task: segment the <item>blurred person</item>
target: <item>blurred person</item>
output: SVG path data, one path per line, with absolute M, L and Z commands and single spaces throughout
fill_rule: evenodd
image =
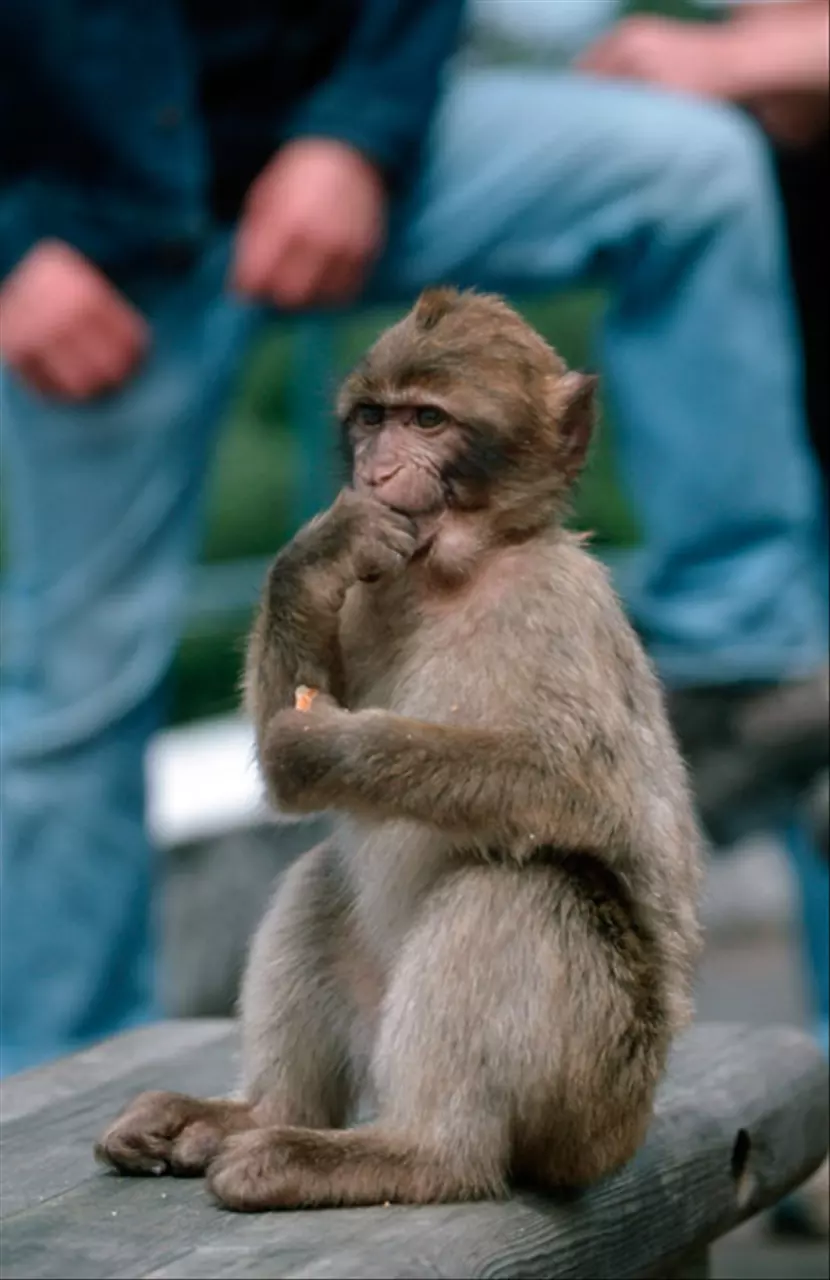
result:
M 800 411 L 797 362 L 772 174 L 759 130 L 730 106 L 585 75 L 458 66 L 445 88 L 442 70 L 456 43 L 461 6 L 452 0 L 381 0 L 277 6 L 266 1 L 104 0 L 96 6 L 46 6 L 7 0 L 0 13 L 4 137 L 0 186 L 0 401 L 7 520 L 0 753 L 3 792 L 0 861 L 0 1027 L 4 1071 L 15 1070 L 155 1016 L 151 854 L 143 820 L 143 754 L 163 712 L 162 689 L 178 634 L 186 574 L 198 546 L 203 487 L 214 431 L 253 328 L 263 314 L 408 298 L 423 285 L 444 280 L 520 294 L 604 278 L 614 296 L 604 327 L 603 368 L 619 426 L 620 460 L 646 535 L 642 577 L 626 601 L 671 688 L 754 680 L 763 690 L 810 691 L 826 654 L 825 619 L 811 554 L 819 503 Z
M 809 425 L 826 479 L 827 459 L 828 378 L 826 358 L 828 331 L 828 256 L 826 227 L 828 218 L 828 79 L 830 75 L 830 4 L 825 0 L 738 0 L 721 21 L 707 23 L 675 20 L 648 15 L 633 15 L 615 24 L 591 44 L 578 62 L 587 71 L 610 77 L 628 79 L 741 104 L 758 118 L 771 142 L 789 233 L 789 251 L 802 334 Z M 716 0 L 697 0 L 717 14 L 724 6 Z M 595 1 L 609 18 L 608 0 L 588 0 L 589 8 Z
M 577 63 L 588 73 L 736 103 L 751 111 L 765 129 L 773 148 L 789 234 L 789 253 L 801 328 L 808 422 L 827 486 L 828 144 L 828 88 L 830 84 L 830 6 L 826 0 L 752 0 L 732 5 L 721 22 L 697 23 L 637 14 L 621 21 L 593 42 Z M 707 692 L 708 720 L 703 699 L 685 697 L 676 707 L 675 723 L 690 747 L 704 818 L 708 807 L 723 813 L 738 793 L 751 800 L 753 790 L 797 760 L 805 736 L 798 731 L 819 714 L 827 720 L 826 696 L 814 706 L 806 705 L 743 711 L 744 730 L 733 728 L 737 717 L 727 700 Z M 828 794 L 826 764 L 815 777 L 805 776 L 802 803 L 792 814 L 783 833 L 799 883 L 805 963 L 817 1038 L 827 1054 L 830 1001 L 830 879 L 826 857 Z M 826 1236 L 830 1222 L 830 1189 L 827 1162 L 801 1195 L 785 1203 L 777 1216 L 779 1224 L 814 1228 Z M 827 593 L 827 514 L 816 528 L 815 562 L 823 593 Z M 772 455 L 767 464 L 774 469 L 778 460 Z M 778 734 L 775 751 L 766 750 Z

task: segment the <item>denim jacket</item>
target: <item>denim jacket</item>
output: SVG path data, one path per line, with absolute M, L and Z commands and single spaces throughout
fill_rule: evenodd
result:
M 210 222 L 208 147 L 198 99 L 198 64 L 180 0 L 2 0 L 0 7 L 0 279 L 39 238 L 60 237 L 114 274 L 140 261 L 174 266 L 196 252 Z M 279 48 L 274 59 L 274 99 L 267 106 L 275 147 L 292 137 L 325 136 L 351 143 L 377 164 L 395 191 L 413 172 L 440 87 L 442 68 L 457 44 L 463 0 L 264 0 L 260 7 L 273 32 L 275 4 L 279 18 Z M 318 81 L 302 62 L 320 55 L 318 35 L 335 10 L 341 19 L 342 36 Z M 257 4 L 246 4 L 248 18 L 256 17 Z

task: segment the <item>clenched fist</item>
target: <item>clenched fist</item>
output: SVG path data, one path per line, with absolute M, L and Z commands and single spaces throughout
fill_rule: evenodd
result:
M 371 582 L 403 571 L 418 547 L 418 529 L 415 521 L 405 514 L 394 510 L 370 495 L 346 489 L 342 491 L 331 510 L 331 519 L 339 521 L 351 571 L 357 581 Z
M 729 98 L 736 95 L 737 81 L 736 59 L 733 54 L 734 34 L 721 26 L 684 22 L 647 15 L 634 15 L 618 24 L 602 36 L 577 61 L 583 71 L 606 77 L 635 80 L 704 97 Z
M 149 344 L 149 329 L 144 319 L 93 264 L 62 241 L 43 241 L 34 247 L 10 274 L 0 290 L 0 354 L 26 383 L 45 394 L 77 402 L 120 385 L 135 368 Z
M 803 3 L 739 6 L 731 20 L 713 24 L 682 21 L 648 15 L 636 15 L 622 21 L 600 38 L 577 62 L 581 69 L 596 75 L 640 81 L 701 96 L 737 102 L 751 109 L 775 141 L 799 146 L 817 140 L 827 129 L 828 37 L 828 5 Z
M 371 265 L 383 246 L 387 200 L 381 177 L 374 167 L 354 149 L 332 139 L 298 140 L 282 147 L 251 187 L 238 232 L 231 282 L 237 292 L 287 309 L 348 303 L 359 293 Z

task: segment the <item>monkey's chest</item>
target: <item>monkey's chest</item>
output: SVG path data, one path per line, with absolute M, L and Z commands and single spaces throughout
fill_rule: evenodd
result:
M 336 844 L 346 882 L 350 889 L 355 917 L 360 923 L 360 934 L 384 980 L 389 966 L 398 954 L 426 896 L 452 864 L 452 850 L 449 840 L 424 826 L 408 821 L 389 821 L 369 822 L 342 814 L 338 819 Z
M 348 705 L 355 710 L 368 707 L 382 708 L 403 716 L 439 724 L 481 725 L 506 721 L 515 697 L 515 665 L 497 636 L 485 624 L 473 633 L 468 626 L 454 627 L 451 620 L 423 625 L 416 635 L 393 645 L 368 648 L 356 645 L 344 653 Z

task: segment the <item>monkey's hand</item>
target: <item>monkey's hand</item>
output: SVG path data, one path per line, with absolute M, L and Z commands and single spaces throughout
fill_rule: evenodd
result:
M 270 569 L 266 589 L 266 606 L 273 622 L 282 622 L 284 614 L 293 610 L 338 613 L 347 590 L 358 581 L 370 582 L 402 570 L 415 552 L 418 541 L 418 527 L 410 517 L 391 508 L 369 494 L 344 487 L 329 509 L 312 519 L 276 558 Z
M 321 523 L 321 530 L 326 540 L 339 541 L 340 551 L 338 561 L 344 585 L 348 587 L 359 581 L 370 583 L 402 571 L 414 554 L 418 541 L 418 532 L 415 522 L 408 516 L 391 508 L 366 492 L 344 487 Z
M 305 813 L 326 807 L 321 800 L 320 787 L 336 762 L 343 759 L 348 750 L 348 725 L 354 716 L 328 696 L 317 693 L 307 709 L 292 708 L 279 711 L 269 721 L 261 754 L 264 771 L 271 796 L 283 811 Z

